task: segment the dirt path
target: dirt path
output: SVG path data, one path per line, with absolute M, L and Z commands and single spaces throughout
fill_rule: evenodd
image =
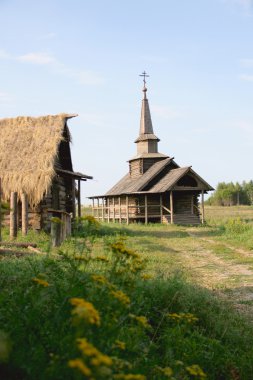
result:
M 185 265 L 194 265 L 193 275 L 197 275 L 204 286 L 211 288 L 230 299 L 239 311 L 245 313 L 252 318 L 253 314 L 253 256 L 252 252 L 237 248 L 229 244 L 212 239 L 199 236 L 193 229 L 188 229 L 187 233 L 196 243 L 195 251 L 188 253 L 184 251 Z

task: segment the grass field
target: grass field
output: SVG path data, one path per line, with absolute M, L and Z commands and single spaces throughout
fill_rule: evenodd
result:
M 206 225 L 200 227 L 161 225 L 99 225 L 89 217 L 77 226 L 74 237 L 66 242 L 58 249 L 52 249 L 47 235 L 30 233 L 27 240 L 37 242 L 42 253 L 26 253 L 19 257 L 2 254 L 0 264 L 0 378 L 5 380 L 20 379 L 121 379 L 125 380 L 164 379 L 252 379 L 253 361 L 253 207 L 212 208 L 206 207 Z

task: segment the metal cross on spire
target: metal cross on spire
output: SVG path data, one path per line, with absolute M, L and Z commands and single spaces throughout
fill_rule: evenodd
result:
M 139 75 L 139 76 L 143 77 L 144 87 L 146 87 L 146 77 L 150 77 L 149 76 L 145 71 L 143 73 Z

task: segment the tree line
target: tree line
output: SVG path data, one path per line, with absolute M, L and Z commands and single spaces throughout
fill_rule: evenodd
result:
M 241 184 L 237 182 L 235 183 L 232 182 L 228 183 L 222 182 L 218 183 L 217 187 L 215 191 L 206 202 L 206 204 L 211 205 L 227 206 L 242 205 L 253 205 L 253 180 L 249 181 L 250 182 L 243 181 Z

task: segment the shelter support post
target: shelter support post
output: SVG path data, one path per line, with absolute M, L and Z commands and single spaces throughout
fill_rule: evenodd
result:
M 122 223 L 121 214 L 121 199 L 119 196 L 118 200 L 119 206 L 119 223 Z
M 127 195 L 126 197 L 126 220 L 127 226 L 129 223 L 129 200 Z
M 145 208 L 145 224 L 148 224 L 148 210 L 147 199 L 147 195 L 144 196 Z
M 10 238 L 12 239 L 17 237 L 18 224 L 17 211 L 17 192 L 11 192 L 10 205 Z
M 110 199 L 108 196 L 107 201 L 107 220 L 109 224 L 110 221 Z
M 28 229 L 28 199 L 27 194 L 23 193 L 21 196 L 22 208 L 22 234 L 23 236 L 27 235 Z
M 78 183 L 78 218 L 82 217 L 81 216 L 81 182 L 79 178 Z
M 95 216 L 94 211 L 94 198 L 92 198 L 92 216 L 94 217 Z
M 160 221 L 162 224 L 163 220 L 163 216 L 162 201 L 162 194 L 160 194 Z
M 76 179 L 72 179 L 72 203 L 73 219 L 77 218 L 76 217 L 76 201 L 75 203 L 76 195 L 75 180 Z
M 99 198 L 97 198 L 97 218 L 99 221 L 100 217 L 100 211 L 99 206 L 100 208 Z
M 175 223 L 174 222 L 174 217 L 173 202 L 173 193 L 174 192 L 170 191 L 170 202 L 171 218 L 171 224 Z
M 115 199 L 113 196 L 113 222 L 115 222 Z
M 104 222 L 104 198 L 102 198 L 102 222 Z
M 201 223 L 204 224 L 205 217 L 204 212 L 204 192 L 202 189 L 201 196 L 201 206 L 202 210 L 201 215 Z

